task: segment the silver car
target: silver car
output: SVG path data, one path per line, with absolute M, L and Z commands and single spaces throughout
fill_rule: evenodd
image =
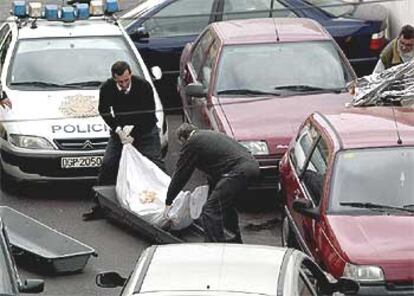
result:
M 186 244 L 154 245 L 144 251 L 137 262 L 134 270 L 127 279 L 114 272 L 104 272 L 97 275 L 96 282 L 99 287 L 109 288 L 123 286 L 120 296 L 141 295 L 153 296 L 158 295 L 192 295 L 230 295 L 234 296 L 249 295 L 271 295 L 275 296 L 286 295 L 292 296 L 301 295 L 332 295 L 337 292 L 346 293 L 356 293 L 359 287 L 357 283 L 351 280 L 342 278 L 334 282 L 305 254 L 297 250 L 272 246 L 256 245 L 201 243 L 190 243 Z

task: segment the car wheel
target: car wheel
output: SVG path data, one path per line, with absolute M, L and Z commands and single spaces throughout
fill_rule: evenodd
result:
M 282 226 L 281 236 L 282 246 L 285 247 L 297 248 L 297 250 L 299 246 L 296 239 L 294 234 L 291 228 L 288 217 L 285 215 L 283 219 Z
M 9 193 L 13 193 L 17 191 L 17 182 L 12 177 L 5 173 L 3 167 L 0 167 L 0 182 L 1 190 L 4 192 Z

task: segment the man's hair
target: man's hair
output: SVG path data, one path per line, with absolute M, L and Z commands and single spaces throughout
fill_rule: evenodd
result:
M 399 37 L 403 36 L 404 39 L 410 39 L 414 38 L 414 27 L 408 24 L 402 27 L 400 32 Z
M 131 69 L 128 63 L 124 61 L 117 61 L 112 65 L 111 70 L 112 77 L 115 77 L 115 74 L 119 76 L 121 76 L 127 69 L 131 74 Z
M 182 123 L 176 130 L 176 135 L 179 140 L 185 140 L 185 141 L 189 138 L 190 134 L 194 131 L 197 131 L 198 129 L 199 128 L 194 125 L 189 123 Z

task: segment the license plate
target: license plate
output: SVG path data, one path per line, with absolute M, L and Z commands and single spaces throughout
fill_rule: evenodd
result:
M 85 168 L 98 167 L 102 166 L 103 156 L 84 156 L 82 157 L 62 157 L 61 160 L 61 167 L 65 169 L 70 168 Z

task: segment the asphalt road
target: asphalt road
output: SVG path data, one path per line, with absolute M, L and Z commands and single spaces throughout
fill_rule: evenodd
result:
M 0 196 L 0 205 L 9 206 L 37 220 L 94 248 L 99 255 L 97 258 L 91 257 L 83 272 L 70 275 L 56 276 L 42 274 L 26 265 L 20 265 L 19 270 L 24 277 L 37 278 L 44 278 L 46 285 L 45 292 L 39 295 L 118 295 L 120 289 L 103 289 L 95 286 L 95 276 L 99 271 L 115 270 L 126 276 L 132 269 L 136 260 L 141 252 L 150 243 L 140 238 L 139 234 L 133 232 L 122 226 L 113 224 L 105 220 L 99 220 L 84 222 L 81 218 L 82 213 L 88 211 L 92 204 L 91 199 L 90 185 L 74 183 L 66 184 L 46 184 L 38 185 L 28 184 L 22 185 L 13 193 L 2 192 Z M 280 225 L 278 220 L 279 214 L 275 206 L 276 200 L 274 193 L 264 192 L 251 192 L 240 206 L 242 235 L 245 243 L 252 243 L 278 245 L 280 241 Z M 168 117 L 170 132 L 170 148 L 166 159 L 167 169 L 171 174 L 178 155 L 178 148 L 172 132 L 181 121 L 181 116 L 174 115 Z M 189 182 L 187 190 L 205 181 L 201 173 L 196 173 Z
M 91 257 L 83 272 L 71 275 L 55 276 L 40 274 L 29 267 L 18 266 L 22 277 L 41 278 L 45 279 L 45 290 L 41 295 L 118 295 L 121 289 L 103 289 L 95 286 L 95 276 L 98 272 L 108 270 L 115 270 L 124 275 L 128 275 L 142 250 L 150 244 L 146 241 L 141 239 L 139 235 L 121 226 L 102 220 L 84 222 L 81 218 L 82 213 L 88 211 L 92 204 L 90 184 L 78 184 L 74 183 L 66 184 L 54 184 L 38 185 L 28 184 L 19 188 L 15 193 L 0 193 L 0 205 L 7 205 L 46 224 L 55 229 L 93 247 L 99 255 L 97 258 Z M 275 207 L 276 197 L 274 192 L 251 192 L 249 197 L 240 205 L 242 234 L 245 243 L 256 243 L 278 245 L 280 240 L 278 217 L 279 213 Z M 167 171 L 171 173 L 178 155 L 178 148 L 172 133 L 175 128 L 181 121 L 181 116 L 171 115 L 168 119 L 170 131 L 170 145 L 166 160 Z M 0 19 L 4 21 L 11 7 L 12 0 L 0 0 Z M 190 181 L 187 188 L 191 188 L 204 182 L 203 176 L 198 173 Z M 119 1 L 124 9 L 135 2 L 131 0 Z M 62 4 L 61 0 L 43 0 L 44 3 L 53 3 Z

